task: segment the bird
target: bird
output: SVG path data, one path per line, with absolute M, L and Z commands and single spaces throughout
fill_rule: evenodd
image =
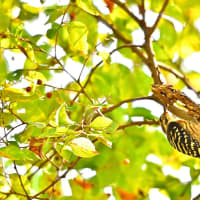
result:
M 182 153 L 193 157 L 200 158 L 200 122 L 181 119 L 177 119 L 172 116 L 166 111 L 164 111 L 160 118 L 160 122 L 162 129 L 167 136 L 167 138 L 172 147 L 173 147 L 177 150 Z

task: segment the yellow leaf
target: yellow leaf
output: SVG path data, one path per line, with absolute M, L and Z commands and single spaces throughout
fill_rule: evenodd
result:
M 89 158 L 95 156 L 99 154 L 95 149 L 95 147 L 93 143 L 87 138 L 84 137 L 74 138 L 69 144 L 69 147 L 71 147 L 72 152 L 76 155 L 80 157 Z

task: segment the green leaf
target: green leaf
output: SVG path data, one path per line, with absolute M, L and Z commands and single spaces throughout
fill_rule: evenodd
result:
M 30 80 L 38 80 L 39 79 L 43 81 L 44 82 L 46 82 L 46 79 L 44 75 L 40 72 L 35 71 L 31 71 L 26 74 L 26 78 L 28 78 Z
M 165 11 L 165 13 L 171 17 L 172 17 L 182 22 L 186 21 L 185 20 L 185 17 L 183 12 L 180 7 L 180 6 L 173 3 L 172 3 L 168 5 Z
M 27 122 L 28 124 L 34 126 L 38 128 L 45 128 L 46 126 L 46 124 L 41 122 L 36 122 L 30 121 L 32 122 Z
M 56 137 L 63 136 L 67 135 L 67 134 L 69 130 L 69 128 L 63 127 L 59 127 L 57 128 L 49 128 L 40 135 L 39 137 Z
M 24 4 L 22 5 L 25 11 L 26 10 L 28 12 L 29 12 L 33 14 L 37 14 L 41 11 L 40 8 L 34 7 L 27 4 Z
M 61 30 L 63 41 L 64 42 L 62 45 L 62 41 L 60 41 L 62 46 L 65 48 L 69 48 L 71 51 L 76 52 L 80 52 L 86 54 L 88 50 L 87 35 L 88 37 L 88 30 L 85 24 L 82 23 L 77 21 L 74 21 L 67 24 L 66 24 L 64 28 L 62 28 L 62 32 Z M 69 46 L 69 47 L 67 46 L 68 44 Z
M 112 123 L 113 122 L 110 118 L 104 117 L 98 116 L 100 117 L 95 118 L 89 125 L 89 127 L 99 130 L 103 130 L 108 128 Z
M 95 156 L 99 154 L 95 149 L 95 147 L 93 143 L 87 138 L 83 137 L 79 137 L 74 139 L 68 144 L 74 154 L 80 157 L 87 158 L 89 158 Z
M 12 114 L 8 113 L 2 113 L 1 111 L 0 116 L 0 126 L 3 127 L 4 127 L 10 124 L 15 118 Z
M 67 7 L 65 6 L 59 6 L 55 5 L 53 6 L 47 7 L 45 10 L 45 12 L 49 17 L 46 23 L 44 24 L 47 24 L 53 22 L 63 14 Z
M 0 32 L 1 32 L 7 31 L 8 25 L 9 27 L 10 19 L 7 15 L 2 12 L 0 14 Z
M 19 80 L 22 75 L 23 70 L 16 70 L 16 71 L 8 73 L 7 78 L 9 81 L 18 80 Z
M 147 119 L 152 120 L 156 118 L 154 115 L 152 115 L 151 111 L 145 108 L 141 107 L 137 107 L 133 108 L 133 110 L 132 115 L 135 116 L 143 116 L 145 120 Z
M 8 72 L 8 68 L 7 63 L 5 59 L 1 53 L 0 54 L 0 75 L 1 73 L 0 79 L 0 83 L 5 80 L 6 77 Z
M 5 88 L 3 91 L 3 95 L 2 93 L 3 99 L 16 102 L 28 102 L 37 98 L 37 95 L 32 95 L 24 90 L 23 89 L 13 88 Z
M 34 153 L 30 151 L 27 149 L 23 149 L 21 150 L 18 146 L 11 144 L 8 145 L 8 146 L 1 148 L 0 149 L 0 155 L 4 157 L 8 158 L 12 160 L 26 160 L 33 161 L 37 159 L 37 158 Z
M 74 124 L 74 122 L 70 120 L 66 112 L 66 104 L 64 104 L 66 103 L 62 104 L 58 110 L 58 125 L 61 126 L 70 125 Z
M 134 85 L 133 89 L 135 93 L 136 96 L 143 96 L 148 95 L 148 94 L 151 90 L 151 84 L 153 83 L 152 78 L 145 74 L 141 68 L 142 67 L 139 67 L 135 66 L 133 74 L 132 80 L 131 80 Z
M 97 10 L 93 5 L 92 0 L 77 0 L 76 2 L 78 6 L 84 10 L 85 11 L 93 15 L 98 15 L 98 11 Z

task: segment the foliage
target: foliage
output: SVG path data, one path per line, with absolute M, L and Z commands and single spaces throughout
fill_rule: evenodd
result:
M 41 0 L 38 6 L 19 0 L 0 0 L 0 99 L 1 103 L 0 124 L 1 130 L 0 145 L 0 199 L 50 199 L 54 200 L 83 199 L 107 199 L 111 194 L 103 192 L 106 187 L 112 187 L 112 194 L 115 198 L 124 200 L 149 199 L 149 194 L 152 188 L 158 188 L 160 192 L 174 200 L 192 198 L 191 189 L 193 185 L 199 184 L 199 160 L 182 154 L 172 149 L 159 127 L 158 115 L 154 114 L 157 107 L 153 107 L 152 100 L 159 103 L 150 96 L 151 92 L 151 84 L 161 84 L 157 71 L 161 74 L 167 84 L 173 84 L 175 88 L 179 90 L 189 88 L 198 94 L 199 86 L 199 73 L 191 68 L 186 68 L 184 64 L 187 58 L 200 50 L 199 21 L 200 1 L 188 0 L 143 0 L 129 1 L 107 0 L 101 1 L 83 0 L 63 1 L 64 5 L 55 0 Z M 176 176 L 164 174 L 164 166 L 170 166 L 175 169 L 179 169 L 183 166 L 190 168 L 191 181 L 184 183 Z M 46 16 L 46 21 L 40 26 L 33 26 L 34 33 L 29 32 L 27 23 L 40 23 L 42 16 Z M 135 101 L 147 100 L 148 109 L 143 102 L 140 106 L 134 106 Z M 67 182 L 69 182 L 72 195 L 66 194 Z M 23 64 L 17 64 L 17 56 L 24 58 Z M 68 176 L 73 169 L 77 172 L 75 178 Z M 159 162 L 147 159 L 153 155 Z M 135 117 L 142 117 L 142 121 L 135 121 Z M 108 28 L 102 32 L 102 24 Z M 87 168 L 91 173 L 83 173 Z M 143 36 L 144 42 L 139 42 Z M 62 85 L 56 84 L 62 80 Z M 73 69 L 75 74 L 69 70 Z M 40 31 L 45 27 L 45 31 Z M 8 55 L 13 55 L 11 59 Z

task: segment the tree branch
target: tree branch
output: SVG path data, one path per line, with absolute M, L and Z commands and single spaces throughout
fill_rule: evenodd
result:
M 164 13 L 164 11 L 166 8 L 169 2 L 169 0 L 165 0 L 165 1 L 162 7 L 156 20 L 154 24 L 150 29 L 150 35 L 153 33 L 157 26 L 161 18 L 163 13 Z
M 158 64 L 158 67 L 162 69 L 171 73 L 184 82 L 184 83 L 188 88 L 192 90 L 193 90 L 199 97 L 200 95 L 199 91 L 195 89 L 186 77 L 185 75 L 170 67 L 166 65 L 162 64 Z
M 71 106 L 73 103 L 77 98 L 80 94 L 81 93 L 84 91 L 82 90 L 85 89 L 88 84 L 90 81 L 92 76 L 95 71 L 103 62 L 103 60 L 102 60 L 96 64 L 95 67 L 93 67 L 89 74 L 87 79 L 84 85 L 83 85 L 83 89 L 82 89 L 78 92 L 71 102 Z M 123 48 L 130 48 L 143 47 L 139 45 L 128 44 L 124 44 L 126 45 L 123 45 L 113 50 L 109 53 L 110 55 L 110 56 L 115 52 Z
M 21 186 L 24 192 L 25 193 L 28 200 L 32 200 L 31 199 L 26 190 L 22 180 L 21 176 L 18 171 L 15 161 L 13 162 L 15 170 L 19 179 Z
M 122 41 L 126 44 L 132 44 L 132 41 L 123 36 L 114 26 L 115 25 L 113 25 L 109 23 L 104 19 L 102 18 L 104 17 L 98 16 L 93 16 L 97 18 L 97 20 L 101 21 L 102 22 L 107 26 L 112 29 L 112 30 L 118 39 Z M 144 62 L 144 63 L 148 64 L 147 58 L 145 56 L 136 46 L 133 46 L 129 48 L 140 57 Z
M 125 4 L 117 0 L 110 0 L 113 2 L 123 9 L 128 15 L 140 25 L 140 27 L 144 27 L 142 26 L 144 25 L 142 20 L 141 20 L 137 17 L 127 8 Z
M 118 130 L 122 130 L 128 127 L 138 125 L 138 126 L 145 125 L 160 125 L 160 122 L 156 120 L 146 120 L 144 121 L 139 121 L 131 122 L 127 124 L 119 126 L 117 129 Z
M 101 112 L 104 114 L 110 112 L 119 107 L 123 104 L 126 103 L 128 103 L 140 100 L 154 100 L 155 102 L 155 100 L 154 96 L 148 96 L 144 97 L 138 97 L 130 99 L 127 99 L 120 102 L 112 106 L 107 108 L 108 109 Z
M 33 196 L 32 197 L 32 198 L 36 198 L 38 196 L 42 194 L 52 187 L 63 178 L 65 178 L 65 177 L 71 169 L 75 168 L 74 167 L 78 162 L 81 158 L 79 156 L 75 161 L 71 163 L 71 164 L 68 168 L 62 175 L 58 177 L 49 185 L 41 191 Z

